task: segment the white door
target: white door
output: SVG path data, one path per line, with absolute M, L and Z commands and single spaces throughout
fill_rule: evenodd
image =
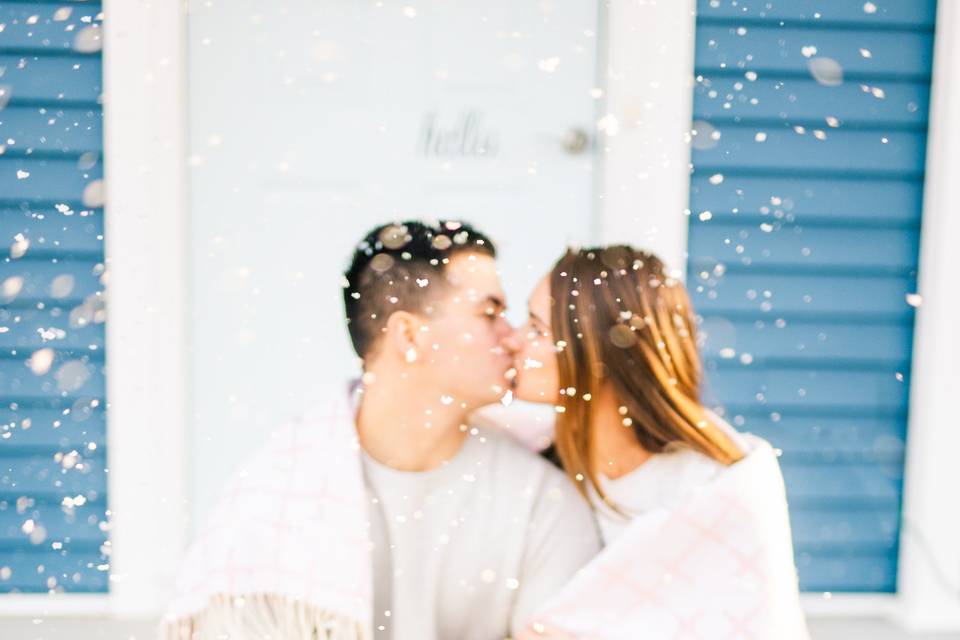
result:
M 228 3 L 193 2 L 189 19 L 189 100 L 193 300 L 194 443 L 197 510 L 201 510 L 236 459 L 263 438 L 263 429 L 302 410 L 323 385 L 357 373 L 356 361 L 347 340 L 341 303 L 340 278 L 355 243 L 375 224 L 404 217 L 456 217 L 472 222 L 497 242 L 513 320 L 521 319 L 527 293 L 569 242 L 592 240 L 592 152 L 584 137 L 595 128 L 597 3 L 511 0 L 398 2 L 292 0 L 283 4 L 232 1 Z

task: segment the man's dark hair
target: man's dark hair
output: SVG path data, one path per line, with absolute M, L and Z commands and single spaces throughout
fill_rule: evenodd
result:
M 418 221 L 393 222 L 379 226 L 370 231 L 357 246 L 343 281 L 344 303 L 348 328 L 354 349 L 360 357 L 366 357 L 379 336 L 385 331 L 388 318 L 393 312 L 428 313 L 430 301 L 447 285 L 444 271 L 451 258 L 460 253 L 471 251 L 496 258 L 496 249 L 490 239 L 466 223 L 441 219 L 435 224 Z

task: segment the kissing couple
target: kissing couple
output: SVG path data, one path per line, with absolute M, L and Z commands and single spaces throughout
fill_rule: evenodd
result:
M 330 640 L 726 638 L 808 639 L 800 604 L 783 481 L 775 452 L 765 440 L 737 431 L 701 403 L 702 369 L 696 317 L 684 286 L 654 254 L 628 246 L 569 249 L 547 271 L 529 296 L 526 324 L 512 328 L 505 316 L 507 302 L 498 272 L 494 241 L 466 222 L 394 222 L 375 228 L 357 244 L 342 283 L 347 329 L 363 369 L 362 378 L 330 391 L 299 419 L 270 431 L 262 448 L 236 472 L 187 554 L 160 636 L 166 640 Z M 551 421 L 508 409 L 483 410 L 513 398 L 553 406 Z

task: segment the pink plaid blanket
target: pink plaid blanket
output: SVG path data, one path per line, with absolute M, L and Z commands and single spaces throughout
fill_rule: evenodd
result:
M 545 605 L 531 623 L 527 637 L 594 639 L 756 639 L 799 640 L 809 638 L 800 604 L 784 486 L 776 455 L 767 442 L 743 433 L 750 452 L 677 508 L 656 510 L 635 518 L 624 532 L 577 575 L 553 600 Z
M 160 633 L 164 640 L 260 639 L 319 640 L 365 640 L 372 637 L 372 567 L 364 485 L 352 407 L 345 393 L 334 393 L 330 403 L 271 433 L 267 445 L 234 475 L 206 525 L 189 550 Z M 594 639 L 646 638 L 773 638 L 788 640 L 808 638 L 799 604 L 783 484 L 776 458 L 767 442 L 748 436 L 752 451 L 678 509 L 653 512 L 640 517 L 543 608 L 530 626 L 531 637 Z
M 366 499 L 353 412 L 345 392 L 330 395 L 336 400 L 307 414 L 303 418 L 270 434 L 268 444 L 229 481 L 225 492 L 206 525 L 189 550 L 177 583 L 177 595 L 170 605 L 160 632 L 165 640 L 261 639 L 288 640 L 358 640 L 372 637 L 372 565 L 367 527 Z

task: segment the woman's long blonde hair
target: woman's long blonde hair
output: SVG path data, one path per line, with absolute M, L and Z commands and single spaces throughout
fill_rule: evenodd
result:
M 597 399 L 604 384 L 611 384 L 619 403 L 623 424 L 631 428 L 643 450 L 653 453 L 661 452 L 668 444 L 681 443 L 727 466 L 743 458 L 743 453 L 700 402 L 702 372 L 693 310 L 683 284 L 669 276 L 664 265 L 655 255 L 626 246 L 611 246 L 568 251 L 556 264 L 549 279 L 552 302 L 551 325 L 557 348 L 562 412 L 557 415 L 555 447 L 564 467 L 584 495 L 589 498 L 585 478 L 602 499 L 606 499 L 591 463 L 592 403 L 582 399 L 586 393 Z

